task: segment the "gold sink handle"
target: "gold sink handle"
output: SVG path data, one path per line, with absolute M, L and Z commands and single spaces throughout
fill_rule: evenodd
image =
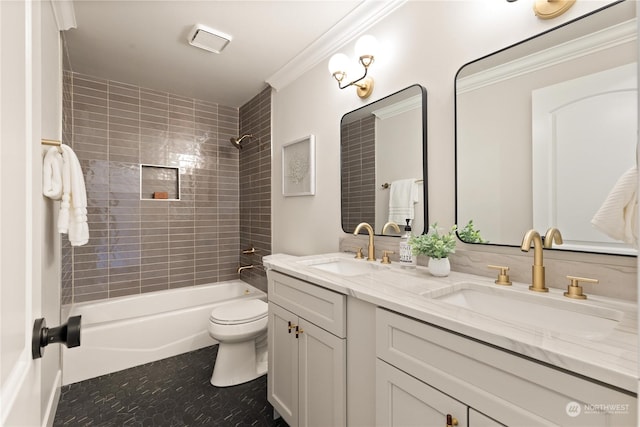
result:
M 357 249 L 356 256 L 355 254 L 354 258 L 359 259 L 363 259 L 364 257 L 362 250 L 362 247 L 358 247 Z
M 383 256 L 381 261 L 379 261 L 383 264 L 391 264 L 391 261 L 389 257 L 389 254 L 393 254 L 396 252 L 392 251 L 388 251 L 387 250 L 383 251 Z
M 508 273 L 509 267 L 505 266 L 491 265 L 486 266 L 493 269 L 499 270 L 499 273 L 497 278 L 495 281 L 496 284 L 506 286 L 511 286 L 512 282 L 510 280 Z
M 596 279 L 572 276 L 565 276 L 570 280 L 570 284 L 568 286 L 567 292 L 564 292 L 564 296 L 575 299 L 587 299 L 587 295 L 583 294 L 583 288 L 579 284 L 580 282 L 596 284 L 600 281 Z

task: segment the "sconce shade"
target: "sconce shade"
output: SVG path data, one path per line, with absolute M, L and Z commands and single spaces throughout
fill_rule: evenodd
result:
M 355 49 L 359 65 L 364 69 L 359 73 L 351 67 L 356 64 L 351 64 L 349 59 L 346 55 L 341 53 L 335 54 L 330 58 L 328 65 L 328 69 L 337 82 L 340 89 L 344 89 L 351 86 L 355 87 L 360 98 L 367 98 L 373 91 L 374 82 L 372 78 L 367 76 L 369 67 L 373 62 L 378 49 L 378 43 L 374 36 L 368 35 L 364 35 L 356 42 Z M 344 79 L 350 76 L 356 76 L 360 75 L 360 77 L 351 77 L 347 80 Z M 351 82 L 345 83 L 351 80 Z
M 330 59 L 328 64 L 329 72 L 333 75 L 336 73 L 346 73 L 349 66 L 349 60 L 346 54 L 338 53 L 333 55 Z
M 375 57 L 378 53 L 378 49 L 379 47 L 377 39 L 371 35 L 364 35 L 356 42 L 355 47 L 355 53 L 358 58 L 365 56 Z

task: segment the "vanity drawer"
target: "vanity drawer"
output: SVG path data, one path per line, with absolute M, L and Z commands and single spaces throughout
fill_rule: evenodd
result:
M 277 304 L 341 338 L 346 338 L 346 296 L 310 283 L 273 271 L 269 271 L 268 288 L 268 300 Z
M 558 425 L 576 426 L 597 425 L 634 425 L 637 412 L 637 400 L 634 396 L 515 354 L 446 330 L 378 307 L 376 311 L 376 356 L 386 362 L 497 420 L 506 425 Z M 627 408 L 623 412 L 614 414 L 592 413 L 575 416 L 566 408 L 574 402 L 581 406 L 590 405 L 617 404 L 619 408 Z

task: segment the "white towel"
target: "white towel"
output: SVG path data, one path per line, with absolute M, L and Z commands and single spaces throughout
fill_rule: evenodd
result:
M 392 181 L 391 186 L 389 200 L 389 220 L 397 223 L 398 224 L 405 224 L 406 219 L 414 220 L 415 210 L 414 206 L 419 200 L 418 186 L 415 178 Z
M 62 193 L 62 157 L 58 149 L 54 147 L 52 147 L 46 152 L 43 163 L 43 194 L 47 197 L 54 200 L 60 200 Z
M 620 177 L 600 208 L 591 220 L 592 225 L 613 239 L 622 241 L 637 247 L 638 243 L 638 170 L 636 165 Z
M 52 148 L 46 153 L 43 165 L 43 194 L 54 200 L 61 200 L 58 222 L 58 232 L 67 233 L 69 241 L 72 246 L 80 246 L 86 244 L 89 239 L 89 230 L 87 220 L 87 203 L 86 192 L 83 174 L 78 160 L 71 148 L 66 145 L 61 144 L 62 156 L 56 148 Z
M 68 224 L 68 235 L 69 241 L 72 246 L 80 246 L 86 244 L 89 239 L 89 232 L 87 220 L 87 203 L 86 192 L 83 174 L 79 161 L 73 151 L 69 146 L 62 144 L 64 166 L 63 171 L 63 181 L 64 183 L 67 167 L 68 169 L 69 186 L 70 190 Z M 63 202 L 64 204 L 65 191 L 63 189 Z M 63 229 L 65 224 L 61 224 Z M 59 221 L 59 230 L 61 225 Z

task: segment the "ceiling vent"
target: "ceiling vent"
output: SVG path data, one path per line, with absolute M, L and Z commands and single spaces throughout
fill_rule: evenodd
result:
M 212 29 L 200 24 L 196 24 L 189 34 L 188 41 L 190 45 L 215 53 L 221 53 L 231 40 L 231 36 L 216 30 Z

